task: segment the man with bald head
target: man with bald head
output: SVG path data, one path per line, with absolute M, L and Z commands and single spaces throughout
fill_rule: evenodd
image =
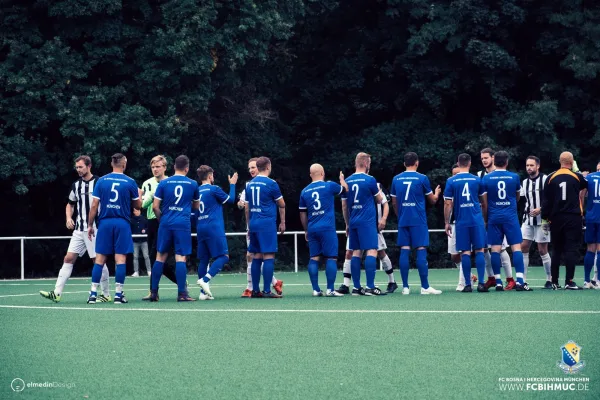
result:
M 563 255 L 566 267 L 565 289 L 572 290 L 578 290 L 582 289 L 573 281 L 578 254 L 578 247 L 581 241 L 582 213 L 582 205 L 580 199 L 581 190 L 587 189 L 587 182 L 581 173 L 572 171 L 574 161 L 572 152 L 562 152 L 559 159 L 561 168 L 548 176 L 546 187 L 543 194 L 542 211 L 543 226 L 546 230 L 549 222 L 553 249 L 551 266 L 552 286 L 554 290 L 559 289 L 559 267 Z
M 310 168 L 310 175 L 312 182 L 302 190 L 299 203 L 300 217 L 303 226 L 306 232 L 305 237 L 309 245 L 310 259 L 308 266 L 308 271 L 313 290 L 313 296 L 324 296 L 318 283 L 318 270 L 321 257 L 326 258 L 326 271 L 327 289 L 325 296 L 330 297 L 339 297 L 344 295 L 334 290 L 335 280 L 337 272 L 338 239 L 336 235 L 334 197 L 341 194 L 345 189 L 339 184 L 329 181 L 325 181 L 325 170 L 320 164 L 313 164 Z M 343 174 L 340 173 L 340 179 L 343 183 Z

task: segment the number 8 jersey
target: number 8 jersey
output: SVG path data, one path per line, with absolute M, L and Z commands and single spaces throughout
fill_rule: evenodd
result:
M 467 172 L 461 172 L 448 179 L 444 191 L 444 199 L 449 200 L 453 200 L 453 214 L 455 218 L 457 228 L 462 227 L 483 226 L 484 223 L 479 200 L 479 196 L 484 194 L 483 188 L 480 178 Z
M 483 192 L 487 193 L 488 207 L 488 224 L 502 224 L 512 222 L 518 223 L 517 204 L 517 193 L 520 193 L 520 181 L 519 176 L 515 173 L 500 169 L 496 169 L 482 178 Z
M 191 220 L 190 220 L 192 201 L 198 201 L 198 183 L 194 180 L 182 175 L 174 175 L 161 181 L 158 186 L 155 193 L 154 198 L 161 200 L 160 208 L 162 214 L 160 222 L 160 227 L 168 228 L 172 230 L 182 230 L 191 231 Z

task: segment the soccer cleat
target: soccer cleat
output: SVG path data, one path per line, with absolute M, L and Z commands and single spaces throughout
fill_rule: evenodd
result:
M 131 276 L 132 277 L 139 277 L 139 273 L 138 272 L 134 272 Z
M 208 300 L 214 300 L 214 297 L 210 296 L 205 293 L 201 291 L 199 295 L 199 300 L 203 301 Z
M 389 282 L 387 286 L 386 292 L 388 293 L 392 293 L 399 288 L 396 282 Z
M 312 295 L 314 297 L 323 297 L 323 295 L 324 295 L 322 291 L 319 291 L 313 290 Z
M 102 302 L 108 302 L 112 301 L 112 299 L 110 295 L 106 296 L 103 294 L 99 294 L 97 297 L 97 301 Z
M 281 280 L 277 280 L 275 284 L 273 285 L 273 289 L 275 290 L 277 294 L 281 296 L 283 292 L 283 281 Z
M 494 287 L 496 284 L 495 277 L 490 276 L 487 280 L 484 285 L 486 289 L 488 289 Z
M 546 281 L 545 285 L 544 285 L 543 289 L 548 289 L 552 290 L 553 289 L 553 285 L 551 281 Z
M 41 296 L 50 300 L 56 303 L 60 302 L 61 298 L 61 297 L 60 293 L 58 296 L 54 291 L 46 292 L 48 291 L 39 291 L 39 292 Z
M 477 288 L 477 292 L 489 292 L 489 291 L 488 287 L 484 284 L 478 284 Z
M 571 281 L 566 283 L 564 289 L 567 290 L 582 290 L 582 288 L 578 286 L 577 285 L 574 281 Z
M 517 284 L 515 290 L 518 291 L 533 291 L 533 289 L 531 289 L 528 285 L 526 281 L 523 285 L 521 285 Z
M 552 290 L 558 290 L 563 288 L 558 284 L 552 283 Z
M 421 295 L 431 295 L 429 294 L 438 295 L 442 293 L 442 291 L 440 290 L 434 289 L 434 288 L 430 286 L 428 289 L 421 288 Z
M 503 291 L 505 290 L 503 286 L 501 284 L 497 284 L 499 285 L 496 285 L 495 290 L 498 292 Z
M 387 294 L 377 287 L 373 287 L 375 288 L 366 288 L 365 291 L 365 295 L 378 296 L 382 296 Z
M 591 282 L 593 289 L 600 290 L 600 286 L 597 281 L 593 280 Z
M 97 299 L 96 296 L 90 294 L 88 300 L 87 299 L 87 304 L 95 304 Z
M 594 287 L 591 282 L 584 282 L 583 287 L 585 289 L 594 289 Z
M 121 296 L 118 296 L 116 293 L 114 299 L 114 304 L 124 304 L 128 303 L 128 301 L 125 296 L 124 293 L 121 293 Z
M 512 278 L 507 278 L 507 283 L 504 289 L 508 291 L 512 290 L 515 288 L 516 284 L 515 280 Z
M 365 289 L 361 287 L 362 288 L 353 288 L 352 291 L 352 296 L 366 296 Z
M 410 293 L 410 291 L 409 287 L 403 287 L 402 291 L 402 295 L 409 295 Z
M 347 286 L 343 284 L 341 284 L 339 288 L 337 290 L 338 293 L 343 294 L 350 294 L 350 291 L 349 286 Z
M 177 302 L 192 302 L 197 300 L 189 295 L 187 292 L 182 292 L 184 293 L 179 293 L 177 298 Z
M 282 298 L 282 295 L 281 295 L 277 293 L 269 292 L 264 292 L 263 290 L 262 295 L 262 297 L 265 298 Z
M 198 282 L 197 282 L 203 292 L 207 295 L 212 298 L 213 297 L 212 292 L 211 292 L 209 283 L 204 281 L 203 279 L 199 279 Z
M 263 293 L 259 291 L 252 291 L 251 296 L 251 298 L 263 298 Z
M 252 290 L 246 288 L 242 294 L 241 297 L 244 298 L 248 298 L 252 297 Z
M 465 286 L 464 284 L 458 284 L 456 288 L 457 293 L 458 292 L 462 292 L 464 290 Z
M 142 298 L 143 301 L 159 301 L 159 296 L 157 292 L 153 300 L 152 293 L 152 291 L 149 291 L 148 295 Z
M 334 290 L 330 290 L 328 289 L 325 295 L 327 297 L 342 297 L 345 295 L 340 293 L 339 292 Z
M 469 293 L 473 291 L 471 285 L 467 285 L 463 288 L 462 292 L 467 293 Z

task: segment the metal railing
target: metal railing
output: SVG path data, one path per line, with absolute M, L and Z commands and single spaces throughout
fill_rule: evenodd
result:
M 71 239 L 72 236 L 18 236 L 14 237 L 0 237 L 0 241 L 20 241 L 20 262 L 21 280 L 25 280 L 25 242 L 35 240 L 62 240 Z M 304 236 L 305 232 L 303 231 L 289 231 L 282 234 L 287 236 L 292 235 L 294 236 L 294 271 L 298 273 L 298 236 Z M 225 236 L 246 236 L 246 232 L 228 232 Z M 438 233 L 445 232 L 444 229 L 430 229 L 429 233 Z M 395 230 L 383 230 L 382 234 L 397 233 Z M 140 234 L 138 235 L 132 235 L 132 237 L 148 237 L 144 234 Z M 346 231 L 335 231 L 339 235 L 345 235 Z M 196 236 L 196 233 L 192 233 L 192 236 Z

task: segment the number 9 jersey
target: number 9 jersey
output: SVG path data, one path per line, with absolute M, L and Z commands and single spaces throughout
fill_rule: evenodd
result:
M 182 175 L 174 175 L 161 181 L 158 186 L 155 193 L 154 198 L 162 201 L 160 207 L 161 211 L 160 228 L 168 228 L 172 230 L 183 230 L 191 232 L 191 220 L 190 220 L 192 201 L 198 201 L 199 196 L 198 191 L 198 183 L 194 180 Z

